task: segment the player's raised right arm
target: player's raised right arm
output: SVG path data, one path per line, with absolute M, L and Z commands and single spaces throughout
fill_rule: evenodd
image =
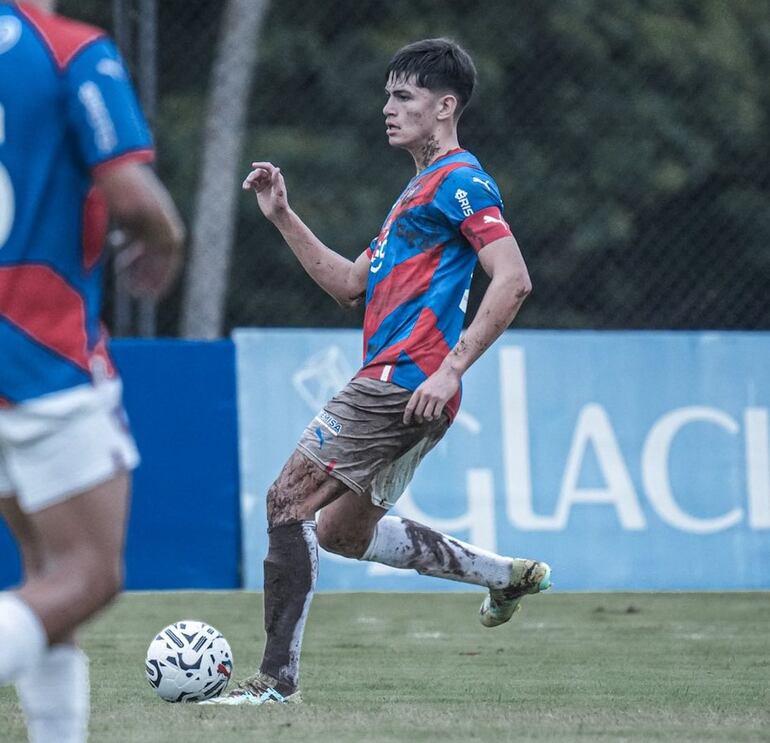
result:
M 365 294 L 368 274 L 369 260 L 366 253 L 362 253 L 354 262 L 325 246 L 289 206 L 285 183 L 280 169 L 268 162 L 255 162 L 243 183 L 243 190 L 254 190 L 261 211 L 277 228 L 292 251 L 310 277 L 342 306 L 356 306 L 361 302 Z

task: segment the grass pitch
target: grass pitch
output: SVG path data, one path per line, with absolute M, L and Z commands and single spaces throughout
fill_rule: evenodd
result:
M 239 708 L 218 708 L 168 704 L 158 699 L 143 677 L 144 651 L 155 633 L 168 623 L 184 618 L 208 621 L 222 631 L 233 646 L 236 680 L 257 666 L 263 643 L 261 595 L 245 593 L 128 594 L 83 632 L 83 645 L 92 660 L 92 743 L 171 743 L 267 741 L 330 743 L 449 741 L 770 741 L 770 594 L 550 594 L 525 598 L 523 611 L 508 624 L 488 631 L 479 625 L 476 612 L 483 594 L 320 594 L 314 601 L 306 633 L 302 669 L 304 705 Z M 13 690 L 0 688 L 0 740 L 9 743 L 26 740 Z

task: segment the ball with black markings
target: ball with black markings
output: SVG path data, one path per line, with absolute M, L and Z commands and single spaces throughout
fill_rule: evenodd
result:
M 199 702 L 218 696 L 225 690 L 232 675 L 233 661 L 231 648 L 225 637 L 217 630 L 204 622 L 189 620 L 184 620 L 169 625 L 159 632 L 148 648 L 145 665 L 147 679 L 161 698 L 169 702 Z

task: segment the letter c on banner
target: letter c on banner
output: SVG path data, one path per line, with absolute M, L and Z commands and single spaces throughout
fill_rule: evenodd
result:
M 668 475 L 668 465 L 670 448 L 673 440 L 681 428 L 691 422 L 705 422 L 720 426 L 729 433 L 734 435 L 739 432 L 739 426 L 731 417 L 716 409 L 702 406 L 692 406 L 675 410 L 662 417 L 652 428 L 645 443 L 642 455 L 642 473 L 645 490 L 652 506 L 663 520 L 680 530 L 696 534 L 709 534 L 725 530 L 739 523 L 743 515 L 742 509 L 736 508 L 721 516 L 708 519 L 697 518 L 683 511 L 676 502 L 673 496 Z

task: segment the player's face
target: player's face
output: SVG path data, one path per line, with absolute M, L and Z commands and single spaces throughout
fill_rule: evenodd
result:
M 440 109 L 442 96 L 425 88 L 416 85 L 413 76 L 407 79 L 391 77 L 386 85 L 387 100 L 383 109 L 388 139 L 390 145 L 412 151 L 421 147 L 435 133 L 438 121 L 437 115 Z

